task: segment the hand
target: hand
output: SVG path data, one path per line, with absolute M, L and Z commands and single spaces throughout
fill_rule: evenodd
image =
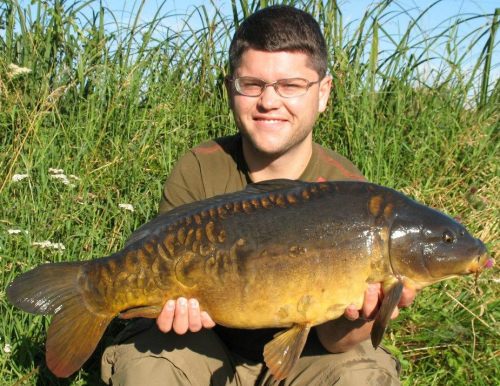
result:
M 329 351 L 334 353 L 347 351 L 363 341 L 369 339 L 373 323 L 372 319 L 375 318 L 379 308 L 380 301 L 383 297 L 383 292 L 380 283 L 375 284 L 370 284 L 365 292 L 365 298 L 361 309 L 359 310 L 353 305 L 346 308 L 343 317 L 325 323 L 316 327 L 318 337 L 323 346 Z M 401 307 L 407 307 L 412 303 L 416 295 L 416 291 L 412 289 L 404 287 L 401 299 L 398 306 Z M 397 317 L 399 313 L 399 308 L 396 308 L 391 317 L 393 319 Z
M 189 299 L 189 301 L 185 298 L 181 297 L 176 300 L 168 300 L 157 318 L 157 325 L 161 332 L 167 333 L 173 329 L 178 334 L 185 334 L 188 330 L 192 332 L 197 332 L 204 328 L 211 328 L 216 325 L 207 312 L 200 310 L 199 303 L 196 299 Z
M 379 308 L 380 302 L 383 297 L 383 291 L 380 283 L 373 284 L 370 284 L 365 292 L 364 302 L 360 311 L 353 305 L 348 306 L 344 313 L 345 318 L 352 321 L 356 320 L 361 317 L 366 320 L 370 320 L 376 317 Z M 391 315 L 391 319 L 395 319 L 399 314 L 399 307 L 408 307 L 414 300 L 416 296 L 416 290 L 404 287 L 403 290 L 400 302 Z

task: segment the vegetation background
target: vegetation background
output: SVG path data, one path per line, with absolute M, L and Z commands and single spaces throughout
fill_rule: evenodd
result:
M 100 348 L 82 370 L 68 380 L 56 380 L 44 365 L 44 342 L 48 318 L 26 314 L 8 305 L 4 289 L 15 276 L 42 263 L 97 258 L 119 250 L 132 231 L 155 215 L 162 185 L 173 164 L 185 150 L 205 139 L 236 132 L 222 82 L 227 70 L 227 47 L 234 28 L 248 14 L 274 1 L 231 1 L 232 14 L 210 13 L 201 5 L 185 16 L 177 31 L 166 27 L 168 2 L 162 3 L 151 21 L 141 22 L 142 2 L 137 2 L 137 13 L 126 26 L 96 0 L 35 0 L 25 9 L 15 0 L 2 0 L 0 7 L 0 384 L 81 385 L 98 383 Z M 371 181 L 399 189 L 414 198 L 457 217 L 488 245 L 492 255 L 498 257 L 499 215 L 499 154 L 500 80 L 492 75 L 499 65 L 493 61 L 500 8 L 485 14 L 457 15 L 446 27 L 423 31 L 419 22 L 429 9 L 405 10 L 397 0 L 372 3 L 360 21 L 346 23 L 336 1 L 287 1 L 311 12 L 323 26 L 331 55 L 330 69 L 335 85 L 329 107 L 315 128 L 315 140 L 335 149 L 355 162 Z M 494 385 L 499 381 L 499 279 L 497 267 L 478 277 L 456 279 L 425 289 L 391 326 L 384 342 L 402 363 L 404 385 Z M 384 25 L 402 14 L 410 19 L 400 36 L 389 35 Z M 463 33 L 465 22 L 481 20 L 480 27 Z M 471 52 L 479 47 L 477 60 L 470 62 Z

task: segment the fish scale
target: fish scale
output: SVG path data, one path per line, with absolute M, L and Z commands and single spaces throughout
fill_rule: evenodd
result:
M 113 318 L 156 317 L 167 300 L 182 297 L 198 299 L 202 310 L 207 311 L 216 323 L 229 327 L 248 329 L 279 327 L 286 329 L 264 347 L 264 361 L 277 380 L 286 378 L 300 355 L 311 327 L 342 315 L 346 306 L 353 304 L 361 308 L 368 283 L 382 283 L 385 295 L 372 331 L 372 342 L 375 348 L 380 342 L 392 312 L 399 302 L 403 286 L 420 288 L 450 277 L 476 272 L 492 264 L 481 241 L 471 236 L 464 227 L 448 216 L 418 203 L 392 189 L 364 182 L 346 181 L 313 183 L 285 180 L 274 180 L 250 185 L 243 191 L 219 196 L 179 207 L 157 217 L 135 231 L 124 249 L 108 257 L 79 263 L 63 263 L 42 265 L 16 278 L 7 289 L 8 301 L 28 312 L 54 315 L 48 333 L 45 359 L 50 370 L 59 377 L 69 376 L 81 366 L 94 350 L 106 327 Z

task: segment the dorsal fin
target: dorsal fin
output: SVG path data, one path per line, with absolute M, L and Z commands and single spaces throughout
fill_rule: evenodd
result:
M 216 207 L 221 206 L 227 203 L 247 199 L 251 199 L 253 195 L 260 195 L 277 190 L 298 187 L 307 183 L 301 181 L 284 179 L 274 179 L 250 184 L 243 190 L 237 192 L 215 196 L 211 198 L 182 205 L 158 216 L 147 223 L 141 226 L 133 232 L 126 242 L 125 246 L 128 246 L 145 238 L 151 235 L 167 224 L 173 224 L 178 219 L 198 213 L 211 207 Z

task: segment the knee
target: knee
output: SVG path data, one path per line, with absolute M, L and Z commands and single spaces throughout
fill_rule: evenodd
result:
M 357 352 L 342 354 L 334 354 L 318 356 L 309 364 L 312 374 L 306 384 L 320 386 L 332 385 L 341 386 L 400 386 L 399 373 L 399 366 L 397 361 L 385 351 L 382 353 L 372 353 L 372 355 L 362 355 Z
M 346 366 L 339 370 L 335 371 L 334 378 L 330 378 L 333 382 L 328 384 L 339 386 L 357 386 L 361 385 L 372 386 L 399 386 L 400 384 L 399 377 L 396 372 L 392 372 L 384 368 L 379 368 L 368 365 L 369 366 L 358 365 L 360 366 Z
M 146 330 L 133 337 L 131 341 L 110 346 L 106 348 L 101 359 L 101 378 L 106 384 L 119 385 L 137 385 L 146 384 L 150 385 L 181 384 L 185 384 L 185 382 L 177 383 L 173 380 L 185 380 L 185 375 L 175 363 L 170 358 L 175 351 L 161 350 L 157 346 L 154 351 L 141 348 L 144 346 L 152 346 L 159 345 L 159 340 L 166 340 L 164 336 L 160 336 L 155 340 L 151 334 L 155 331 Z
M 153 386 L 168 385 L 174 385 L 189 384 L 186 374 L 167 359 L 163 357 L 153 356 L 144 356 L 136 358 L 131 358 L 119 360 L 114 363 L 109 381 L 113 386 L 128 386 L 146 384 Z

